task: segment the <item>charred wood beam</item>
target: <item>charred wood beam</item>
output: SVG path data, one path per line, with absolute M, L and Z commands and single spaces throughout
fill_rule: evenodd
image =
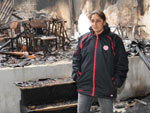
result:
M 24 31 L 22 32 L 18 35 L 15 37 L 10 39 L 5 43 L 1 46 L 0 45 L 0 50 L 7 46 L 8 45 L 14 40 L 19 38 L 19 36 L 20 38 L 23 33 L 24 35 Z
M 59 110 L 68 109 L 69 108 L 76 107 L 77 106 L 77 102 L 70 103 L 72 102 L 68 103 L 62 102 L 64 103 L 59 103 L 59 105 L 55 104 L 57 105 L 50 105 L 45 107 L 39 108 L 34 107 L 37 109 L 31 110 L 30 111 L 30 112 L 33 111 L 31 112 L 36 111 L 40 112 L 43 111 L 54 111 L 52 112 Z
M 0 24 L 0 32 L 4 32 L 3 31 L 11 28 L 10 27 L 8 24 L 3 25 L 5 24 Z
M 77 90 L 75 84 L 63 84 L 61 85 L 49 86 L 45 87 L 29 89 L 21 90 L 21 97 L 23 105 L 28 106 L 37 105 L 52 104 L 60 102 L 75 100 L 77 99 Z
M 49 104 L 54 105 L 56 103 L 61 103 L 70 101 L 74 101 L 77 100 L 77 91 L 75 83 L 70 77 L 65 77 L 67 78 L 51 79 L 44 79 L 44 80 L 24 82 L 20 83 L 16 83 L 17 87 L 18 85 L 21 91 L 21 101 L 23 105 L 28 106 L 39 106 Z
M 63 102 L 65 103 L 59 103 L 59 105 L 51 105 L 47 106 L 47 105 L 40 107 L 42 108 L 36 108 L 38 107 L 40 106 L 25 106 L 21 105 L 20 110 L 21 108 L 21 113 L 77 113 L 77 103 L 76 102 L 68 104 L 69 103 Z M 48 107 L 45 107 L 46 106 Z M 33 109 L 34 108 L 36 109 Z
M 8 41 L 1 46 L 0 47 L 0 51 L 2 49 L 12 42 L 10 38 Z
M 19 16 L 15 14 L 12 14 L 12 16 L 13 16 L 20 20 L 22 20 L 24 19 Z
M 30 81 L 26 82 L 16 83 L 16 84 L 21 90 L 21 98 L 20 105 L 21 113 L 76 113 L 77 111 L 77 91 L 75 83 L 71 78 L 72 77 L 65 77 L 63 78 L 53 79 L 49 78 L 41 79 L 34 81 Z
M 148 103 L 144 101 L 138 99 L 134 99 L 135 101 L 140 103 L 146 106 Z
M 27 56 L 28 54 L 28 52 L 6 52 L 0 51 L 0 54 L 2 54 L 14 56 Z

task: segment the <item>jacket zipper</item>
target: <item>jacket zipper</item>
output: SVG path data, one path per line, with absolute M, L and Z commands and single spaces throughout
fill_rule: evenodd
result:
M 93 83 L 92 96 L 94 96 L 95 92 L 95 78 L 96 64 L 96 59 L 97 47 L 99 38 L 98 34 L 97 36 L 95 48 L 94 55 L 94 60 L 93 73 Z

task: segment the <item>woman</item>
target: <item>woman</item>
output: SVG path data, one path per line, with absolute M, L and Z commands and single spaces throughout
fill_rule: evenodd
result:
M 76 80 L 78 92 L 78 105 L 77 112 L 80 113 L 90 113 L 90 109 L 94 97 L 97 97 L 102 110 L 102 113 L 113 113 L 113 99 L 115 99 L 117 94 L 117 88 L 120 88 L 124 82 L 126 78 L 126 75 L 128 71 L 128 62 L 127 55 L 125 51 L 124 46 L 121 39 L 115 34 L 111 32 L 106 22 L 106 18 L 104 13 L 102 11 L 94 10 L 89 16 L 89 17 L 91 24 L 91 29 L 90 27 L 91 32 L 85 34 L 79 38 L 78 44 L 75 52 L 73 56 L 73 68 L 72 77 L 75 82 Z

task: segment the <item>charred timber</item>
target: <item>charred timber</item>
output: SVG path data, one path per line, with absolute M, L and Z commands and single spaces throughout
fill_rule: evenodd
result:
M 23 33 L 24 35 L 24 31 L 22 32 L 18 35 L 15 37 L 10 39 L 5 43 L 1 46 L 0 45 L 0 50 L 7 46 L 9 44 L 14 40 L 19 38 L 19 36 L 20 38 Z
M 62 102 L 73 101 L 77 99 L 77 91 L 76 86 L 74 80 L 73 82 L 69 76 L 69 78 L 67 77 L 68 78 L 54 79 L 46 79 L 35 81 L 31 81 L 19 83 L 16 83 L 17 87 L 18 85 L 21 91 L 21 101 L 23 105 L 28 106 L 33 106 L 49 104 L 61 103 Z

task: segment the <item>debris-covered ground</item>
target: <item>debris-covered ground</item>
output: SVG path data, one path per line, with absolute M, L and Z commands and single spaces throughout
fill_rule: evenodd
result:
M 147 95 L 143 97 L 135 97 L 129 98 L 125 100 L 119 101 L 115 101 L 114 104 L 114 113 L 149 113 L 150 109 L 150 95 Z M 21 82 L 17 82 L 15 83 L 21 90 L 23 94 L 24 92 L 22 91 L 28 91 L 28 96 L 32 90 L 34 95 L 34 89 L 38 89 L 40 91 L 44 90 L 44 87 L 48 87 L 59 86 L 54 90 L 51 91 L 56 91 L 57 88 L 58 91 L 58 87 L 61 87 L 61 85 L 66 84 L 74 84 L 74 83 L 71 78 L 72 77 L 63 77 L 65 78 L 52 79 L 48 78 L 36 80 L 33 80 Z M 91 108 L 91 113 L 101 113 L 101 108 L 99 107 L 97 102 L 96 99 L 95 100 Z M 76 92 L 70 92 L 70 94 L 72 93 L 76 93 L 77 96 L 77 94 L 76 89 L 71 89 L 75 91 Z M 75 104 L 77 101 L 77 97 L 73 99 Z M 39 106 L 34 106 L 34 109 L 37 109 L 38 107 Z M 67 86 L 68 85 L 66 85 L 63 90 L 65 90 Z M 27 93 L 25 93 L 26 94 L 27 96 Z M 75 88 L 74 86 L 73 88 Z M 35 99 L 35 96 L 34 97 Z M 38 99 L 38 96 L 37 97 Z M 67 104 L 67 101 L 66 102 Z M 33 111 L 33 108 L 32 109 Z
M 144 97 L 139 97 L 135 98 L 135 97 L 131 99 L 129 99 L 125 101 L 120 102 L 115 104 L 115 110 L 116 112 L 114 113 L 149 113 L 150 109 L 150 95 L 148 95 Z
M 135 98 L 135 97 L 131 99 L 123 100 L 125 101 L 114 102 L 114 113 L 149 113 L 150 111 L 150 95 L 148 95 L 144 97 L 139 97 Z M 102 113 L 100 112 L 101 108 L 95 105 L 91 107 L 91 112 L 94 113 Z
M 48 53 L 45 55 L 43 51 L 36 52 L 31 55 L 27 55 L 29 56 L 27 58 L 26 55 L 17 56 L 15 55 L 13 56 L 8 54 L 0 55 L 0 68 L 5 67 L 22 67 L 30 65 L 36 65 L 47 64 L 51 64 L 62 60 L 66 60 L 71 61 L 72 59 L 72 57 L 74 50 L 75 47 L 72 47 L 76 45 L 70 43 L 70 44 L 67 49 L 68 50 L 62 51 L 64 50 L 59 50 L 49 53 Z

